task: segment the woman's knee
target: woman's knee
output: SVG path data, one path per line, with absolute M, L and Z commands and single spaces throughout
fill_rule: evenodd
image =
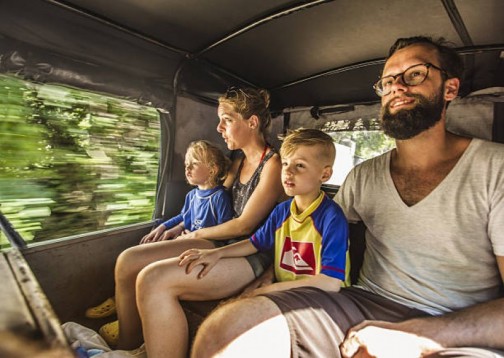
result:
M 133 247 L 127 249 L 120 253 L 116 261 L 115 269 L 115 273 L 116 281 L 120 281 L 125 279 L 129 279 L 131 275 L 136 276 L 138 270 L 135 263 L 137 255 L 137 247 Z
M 165 294 L 169 293 L 172 286 L 176 285 L 178 281 L 177 276 L 178 272 L 174 271 L 180 271 L 180 268 L 174 260 L 157 262 L 148 265 L 139 272 L 136 281 L 136 288 L 137 294 L 140 299 L 143 297 L 152 297 L 158 292 L 162 292 Z

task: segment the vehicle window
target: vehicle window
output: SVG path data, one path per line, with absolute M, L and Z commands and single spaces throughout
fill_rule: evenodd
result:
M 340 186 L 350 171 L 355 165 L 384 153 L 395 147 L 395 141 L 391 138 L 386 136 L 380 128 L 379 122 L 375 119 L 365 121 L 365 126 L 361 120 L 356 122 L 346 121 L 338 121 L 336 126 L 334 122 L 327 122 L 322 130 L 333 137 L 336 149 L 336 159 L 333 168 L 333 174 L 327 184 Z
M 160 125 L 157 109 L 111 96 L 58 85 L 30 83 L 13 76 L 0 75 L 0 209 L 27 242 L 58 238 L 151 220 L 154 207 L 159 157 Z M 7 242 L 5 237 L 0 236 L 0 246 L 5 247 Z

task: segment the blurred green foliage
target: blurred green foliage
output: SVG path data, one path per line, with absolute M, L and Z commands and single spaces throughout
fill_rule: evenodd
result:
M 150 220 L 154 206 L 159 157 L 160 133 L 159 113 L 153 108 L 110 96 L 57 85 L 31 83 L 13 76 L 0 75 L 0 209 L 26 241 L 36 241 L 58 238 Z M 0 246 L 5 247 L 7 243 L 5 236 L 0 236 Z
M 377 156 L 395 148 L 395 140 L 387 136 L 380 130 L 356 130 L 354 131 L 346 131 L 331 133 L 332 136 L 336 143 L 347 143 L 351 142 L 355 143 L 355 164 L 360 162 Z

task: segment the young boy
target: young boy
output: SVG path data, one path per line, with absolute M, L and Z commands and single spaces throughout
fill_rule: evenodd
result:
M 221 248 L 206 250 L 192 249 L 180 254 L 180 266 L 187 265 L 187 273 L 198 265 L 204 266 L 197 277 L 203 278 L 221 258 L 247 256 L 259 251 L 268 251 L 274 249 L 275 253 L 274 269 L 277 283 L 254 290 L 254 294 L 283 290 L 303 286 L 311 286 L 330 291 L 338 291 L 346 276 L 346 256 L 348 245 L 348 233 L 347 222 L 343 213 L 339 206 L 329 198 L 320 189 L 321 184 L 330 179 L 335 158 L 335 148 L 331 137 L 323 132 L 313 129 L 300 129 L 292 132 L 284 139 L 280 152 L 282 163 L 282 184 L 286 193 L 293 198 L 278 205 L 272 212 L 263 226 L 249 239 Z
M 185 202 L 180 214 L 162 223 L 156 228 L 142 238 L 139 244 L 144 244 L 177 238 L 184 230 L 194 231 L 201 228 L 218 225 L 233 218 L 234 213 L 230 196 L 223 186 L 230 164 L 229 160 L 217 146 L 205 140 L 199 140 L 190 143 L 185 156 L 185 173 L 188 184 L 197 186 L 186 195 Z M 86 318 L 102 318 L 110 316 L 116 313 L 116 300 L 112 296 L 99 305 L 86 310 Z M 118 334 L 118 322 L 114 321 L 106 324 L 100 329 L 100 333 L 109 345 L 116 346 Z

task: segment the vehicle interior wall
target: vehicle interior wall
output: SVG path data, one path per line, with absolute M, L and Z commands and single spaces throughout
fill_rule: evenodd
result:
M 0 277 L 2 277 L 2 290 L 0 290 L 0 299 L 2 303 L 2 314 L 0 317 L 0 330 L 2 329 L 9 328 L 16 332 L 29 335 L 36 331 L 36 324 L 28 307 L 24 303 L 23 305 L 24 299 L 23 294 L 11 270 L 6 254 L 0 254 Z
M 31 246 L 23 251 L 23 255 L 34 273 L 53 308 L 61 322 L 72 321 L 83 321 L 85 309 L 99 303 L 105 298 L 114 295 L 114 267 L 117 256 L 127 248 L 138 244 L 139 239 L 152 229 L 151 223 L 130 228 L 126 228 L 77 237 L 69 239 L 56 240 Z M 96 322 L 88 322 L 92 325 Z

